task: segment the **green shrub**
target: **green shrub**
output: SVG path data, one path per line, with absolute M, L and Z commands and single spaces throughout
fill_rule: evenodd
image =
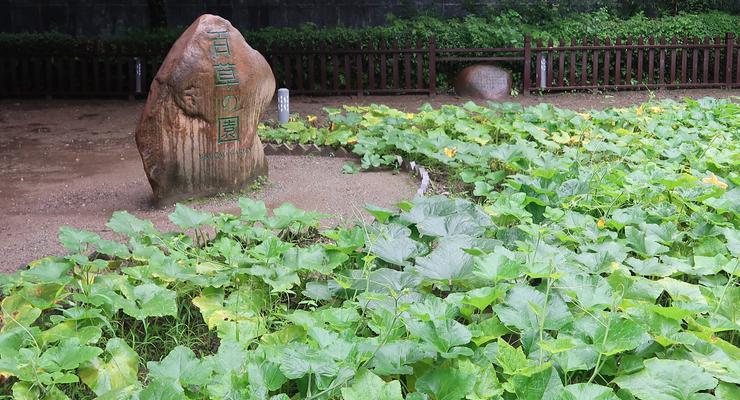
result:
M 651 19 L 641 13 L 625 20 L 603 9 L 597 12 L 578 14 L 572 17 L 538 24 L 530 24 L 515 11 L 477 16 L 473 15 L 445 20 L 429 16 L 421 16 L 410 19 L 394 19 L 386 26 L 359 28 L 336 27 L 320 28 L 313 24 L 307 24 L 297 28 L 279 28 L 271 27 L 255 31 L 243 31 L 244 36 L 253 47 L 261 51 L 267 51 L 274 46 L 315 46 L 322 42 L 344 47 L 372 42 L 396 40 L 403 43 L 435 37 L 439 47 L 487 47 L 522 46 L 524 35 L 530 35 L 535 38 L 552 39 L 588 36 L 621 36 L 634 35 L 675 36 L 716 36 L 735 31 L 740 24 L 740 16 L 715 11 L 698 14 L 682 14 Z M 148 53 L 165 52 L 182 32 L 180 28 L 147 32 L 133 32 L 113 38 L 81 38 L 54 32 L 29 34 L 25 33 L 16 34 L 0 33 L 0 51 L 7 53 L 25 53 L 38 54 L 101 51 L 118 51 L 122 48 Z

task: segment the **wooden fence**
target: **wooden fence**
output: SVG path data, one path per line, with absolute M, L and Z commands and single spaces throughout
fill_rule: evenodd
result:
M 87 54 L 78 54 L 74 55 L 28 56 L 14 56 L 0 55 L 0 97 L 32 97 L 36 96 L 57 97 L 127 97 L 132 98 L 137 95 L 145 95 L 162 61 L 163 56 L 139 56 L 132 54 L 106 55 Z
M 613 43 L 610 39 L 586 38 L 544 43 L 526 38 L 522 48 L 437 48 L 434 40 L 412 43 L 370 43 L 351 49 L 341 49 L 333 45 L 321 44 L 313 48 L 292 49 L 275 47 L 264 53 L 272 68 L 280 87 L 287 87 L 295 94 L 315 95 L 436 94 L 439 79 L 443 75 L 450 82 L 456 72 L 464 66 L 478 62 L 498 62 L 510 68 L 520 82 L 522 93 L 596 89 L 627 90 L 666 88 L 740 88 L 740 57 L 738 40 L 734 34 L 728 33 L 724 37 L 706 38 L 617 38 Z M 141 97 L 145 95 L 164 57 L 165 53 L 142 55 L 127 51 L 119 54 L 27 55 L 0 54 L 0 97 L 46 96 L 51 97 L 75 96 L 84 97 Z
M 381 43 L 377 45 L 370 43 L 360 48 L 350 49 L 342 49 L 322 44 L 313 49 L 301 49 L 273 48 L 267 57 L 278 81 L 278 86 L 289 88 L 292 93 L 316 95 L 367 94 L 424 94 L 436 92 L 436 84 L 434 40 L 426 46 L 420 41 L 399 46 L 398 40 L 389 44 Z
M 568 45 L 562 39 L 556 45 L 550 40 L 545 46 L 539 39 L 533 47 L 529 38 L 525 39 L 524 58 L 534 62 L 525 62 L 523 66 L 523 92 L 537 90 L 556 91 L 593 89 L 607 89 L 620 90 L 631 89 L 740 87 L 740 57 L 734 33 L 727 33 L 724 37 L 706 38 L 661 38 L 657 40 L 651 36 L 647 38 L 617 38 L 613 44 L 608 37 L 602 41 L 596 38 L 589 42 L 585 38 L 579 45 L 574 38 Z

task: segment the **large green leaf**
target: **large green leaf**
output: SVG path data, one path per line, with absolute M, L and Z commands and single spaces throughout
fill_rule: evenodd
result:
M 117 338 L 113 338 L 107 341 L 105 352 L 111 357 L 107 362 L 97 357 L 79 368 L 79 378 L 99 396 L 101 396 L 107 393 L 128 387 L 137 383 L 138 374 L 139 358 L 137 354 L 132 348 L 128 346 L 124 340 Z
M 579 383 L 565 386 L 559 400 L 619 400 L 619 399 L 611 388 L 599 385 L 587 383 Z
M 241 210 L 241 216 L 248 221 L 264 221 L 267 216 L 267 210 L 264 202 L 255 200 L 248 198 L 240 198 L 238 202 L 239 206 Z
M 125 211 L 117 211 L 112 214 L 111 218 L 107 224 L 108 227 L 115 232 L 127 235 L 131 237 L 141 234 L 151 233 L 155 232 L 154 224 L 151 221 L 139 219 Z
M 504 373 L 510 375 L 516 374 L 525 369 L 530 365 L 521 347 L 512 347 L 509 343 L 502 339 L 498 339 L 497 346 L 496 363 L 502 368 Z
M 740 216 L 740 188 L 736 187 L 723 193 L 718 197 L 710 197 L 703 202 L 721 212 L 730 212 Z
M 499 285 L 495 287 L 483 287 L 472 290 L 466 293 L 463 303 L 474 306 L 480 311 L 484 310 L 495 301 L 506 293 L 507 289 L 506 285 Z
M 418 342 L 409 340 L 397 340 L 399 341 L 388 342 L 379 346 L 371 363 L 374 372 L 380 375 L 413 374 L 412 364 L 426 358 L 431 359 L 436 357 L 436 353 L 419 346 Z
M 80 365 L 93 359 L 104 351 L 97 347 L 81 345 L 79 338 L 74 337 L 62 341 L 57 345 L 46 350 L 41 357 L 41 362 L 51 362 L 57 365 L 60 370 L 64 370 L 77 369 Z
M 417 257 L 414 268 L 420 275 L 433 280 L 450 281 L 469 278 L 472 276 L 473 264 L 473 259 L 471 255 L 464 251 L 465 249 L 485 247 L 488 244 L 481 240 L 467 235 L 453 235 L 441 238 L 437 244 L 435 249 L 428 255 L 423 257 Z
M 468 395 L 473 392 L 476 382 L 476 377 L 458 368 L 447 365 L 444 366 L 434 367 L 416 381 L 416 387 L 417 391 L 428 394 L 435 400 L 459 400 L 464 398 Z
M 458 362 L 458 368 L 469 375 L 476 377 L 476 382 L 472 392 L 465 397 L 471 400 L 479 400 L 496 399 L 504 392 L 499 382 L 493 365 L 484 361 L 476 364 L 466 359 Z
M 129 292 L 125 294 L 127 298 L 120 306 L 126 314 L 137 319 L 143 320 L 149 317 L 174 316 L 177 315 L 176 292 L 157 285 L 152 283 L 147 283 L 135 287 Z
M 183 388 L 179 386 L 176 381 L 166 380 L 153 380 L 147 387 L 142 390 L 138 396 L 139 400 L 188 400 L 188 398 L 185 394 Z
M 579 306 L 587 310 L 602 310 L 611 304 L 613 292 L 607 280 L 602 277 L 597 275 L 579 274 L 567 274 L 558 279 L 558 288 L 575 300 L 576 300 Z
M 59 240 L 64 247 L 74 252 L 81 252 L 87 249 L 89 245 L 97 243 L 101 238 L 96 234 L 88 231 L 79 230 L 69 227 L 64 226 L 59 229 Z
M 342 398 L 345 400 L 374 400 L 378 399 L 397 400 L 403 400 L 400 381 L 394 380 L 390 382 L 386 382 L 375 374 L 366 370 L 360 370 L 353 380 L 351 386 L 347 387 L 341 389 Z
M 316 212 L 303 210 L 296 207 L 290 203 L 285 203 L 273 210 L 273 216 L 268 218 L 266 221 L 267 225 L 274 229 L 280 230 L 293 227 L 299 228 L 314 227 L 318 227 L 320 218 L 326 217 L 324 215 Z
M 35 283 L 54 283 L 61 282 L 69 270 L 73 267 L 73 263 L 68 260 L 58 257 L 47 257 L 29 263 L 29 269 L 19 272 L 24 281 Z
M 706 371 L 716 378 L 722 381 L 734 383 L 740 385 L 740 364 L 735 362 L 740 356 L 740 349 L 709 333 L 703 333 L 699 336 L 704 340 L 693 343 L 689 346 L 691 353 L 691 359 Z
M 700 367 L 689 361 L 652 358 L 644 361 L 645 368 L 639 372 L 630 375 L 620 376 L 613 381 L 622 388 L 628 390 L 637 398 L 643 400 L 698 400 L 704 397 L 699 392 L 714 389 L 717 385 L 718 381 Z
M 177 346 L 163 359 L 159 362 L 147 362 L 147 368 L 149 371 L 149 379 L 161 382 L 170 382 L 177 386 L 184 388 L 191 386 L 202 385 L 207 383 L 212 372 L 210 364 L 198 359 L 192 350 L 183 346 Z
M 509 291 L 504 302 L 494 307 L 495 312 L 504 324 L 515 327 L 524 332 L 531 332 L 539 330 L 540 326 L 548 330 L 555 330 L 559 329 L 572 320 L 572 316 L 563 300 L 552 292 L 546 302 L 546 294 L 528 286 L 518 286 Z
M 605 321 L 600 321 L 593 336 L 594 349 L 599 352 L 605 355 L 612 355 L 634 349 L 650 340 L 650 338 L 642 328 L 635 322 L 627 318 L 623 318 L 614 314 L 609 314 Z
M 514 253 L 501 246 L 496 246 L 491 252 L 483 256 L 474 257 L 474 264 L 473 275 L 496 282 L 514 279 L 524 274 L 525 270 L 525 265 L 519 261 Z
M 306 345 L 297 344 L 287 348 L 283 352 L 279 360 L 280 370 L 288 379 L 297 379 L 309 374 L 313 374 L 321 376 L 333 376 L 337 374 L 339 369 L 335 362 L 323 352 L 313 349 Z
M 538 371 L 527 375 L 514 375 L 509 383 L 514 389 L 517 399 L 524 400 L 555 400 L 559 399 L 563 390 L 562 382 L 555 368 L 546 364 Z
M 407 265 L 407 260 L 412 257 L 422 254 L 426 248 L 423 244 L 411 238 L 411 230 L 404 226 L 397 224 L 391 224 L 378 226 L 374 235 L 365 240 L 368 246 L 368 253 L 372 254 L 389 263 L 402 266 Z
M 188 207 L 178 203 L 173 213 L 169 214 L 170 221 L 182 229 L 195 229 L 211 223 L 213 218 L 212 214 L 206 212 L 202 212 Z
M 452 199 L 440 196 L 422 197 L 415 200 L 410 211 L 401 214 L 400 219 L 405 222 L 415 224 L 420 234 L 429 236 L 438 237 L 453 235 L 482 236 L 486 228 L 491 225 L 491 219 L 480 207 L 468 201 L 461 199 Z
M 407 321 L 407 328 L 412 335 L 420 338 L 425 342 L 431 345 L 444 357 L 453 358 L 459 355 L 472 355 L 471 349 L 455 346 L 463 346 L 471 341 L 472 335 L 466 326 L 452 319 L 445 319 L 421 322 L 422 321 Z
M 720 382 L 715 391 L 716 398 L 720 400 L 740 400 L 740 391 L 736 385 L 729 383 L 724 382 Z
M 660 244 L 659 237 L 652 232 L 647 231 L 642 228 L 636 228 L 632 226 L 627 226 L 625 229 L 625 235 L 628 245 L 637 253 L 644 256 L 654 256 L 668 251 L 668 247 Z
M 34 306 L 23 296 L 19 294 L 14 294 L 4 298 L 0 303 L 0 317 L 4 324 L 0 328 L 0 332 L 7 332 L 18 328 L 25 329 L 37 320 L 41 316 L 42 310 Z

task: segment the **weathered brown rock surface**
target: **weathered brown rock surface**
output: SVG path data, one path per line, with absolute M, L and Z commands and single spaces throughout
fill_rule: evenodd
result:
M 456 94 L 469 97 L 492 100 L 498 100 L 506 98 L 510 95 L 512 83 L 512 77 L 510 72 L 500 67 L 490 64 L 477 64 L 464 68 L 458 75 L 455 80 L 454 86 Z
M 168 202 L 196 196 L 203 196 L 238 190 L 258 177 L 267 174 L 267 164 L 257 130 L 260 114 L 271 99 L 275 90 L 275 80 L 270 66 L 259 52 L 251 48 L 237 29 L 221 17 L 206 14 L 198 18 L 181 36 L 169 51 L 151 86 L 150 92 L 136 131 L 136 141 L 155 200 Z

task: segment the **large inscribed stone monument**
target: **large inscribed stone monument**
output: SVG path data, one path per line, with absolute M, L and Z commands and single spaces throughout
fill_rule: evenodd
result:
M 223 18 L 212 15 L 202 15 L 178 39 L 168 53 L 151 86 L 148 98 L 136 131 L 136 142 L 156 201 L 172 201 L 194 196 L 201 196 L 237 190 L 268 172 L 262 145 L 256 131 L 260 114 L 271 99 L 275 90 L 275 80 L 269 65 L 261 54 L 249 46 L 239 31 Z

